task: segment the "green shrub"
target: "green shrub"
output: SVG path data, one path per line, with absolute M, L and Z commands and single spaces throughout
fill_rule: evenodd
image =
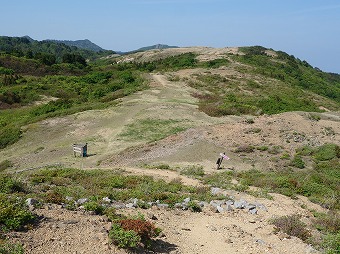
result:
M 6 242 L 2 243 L 0 240 L 0 253 L 3 254 L 24 254 L 24 248 L 19 244 L 15 244 Z
M 21 199 L 14 197 L 10 197 L 4 194 L 0 194 L 0 230 L 17 230 L 21 229 L 26 225 L 33 222 L 35 217 L 27 208 L 25 204 Z
M 193 166 L 188 166 L 183 168 L 180 172 L 181 175 L 183 175 L 195 177 L 203 177 L 205 174 L 203 167 L 204 166 L 191 165 Z
M 297 155 L 296 154 L 290 163 L 291 166 L 302 169 L 305 167 L 305 164 L 301 157 L 302 156 Z
M 321 161 L 325 161 L 330 160 L 337 157 L 340 157 L 340 148 L 338 145 L 332 144 L 326 144 L 317 148 L 315 152 L 313 152 L 313 156 L 316 160 Z
M 45 194 L 45 202 L 49 203 L 60 204 L 64 203 L 66 201 L 62 194 L 55 190 L 51 191 L 50 191 Z
M 254 147 L 249 145 L 244 145 L 237 147 L 234 152 L 237 153 L 250 153 L 254 152 Z
M 280 153 L 282 148 L 280 147 L 282 146 L 272 146 L 274 147 L 270 147 L 268 150 L 268 153 L 273 154 L 275 155 Z
M 2 149 L 9 145 L 10 145 L 16 142 L 20 139 L 22 133 L 20 129 L 20 127 L 12 125 L 8 125 L 3 128 L 0 128 L 0 149 Z
M 84 204 L 84 209 L 87 211 L 92 211 L 96 213 L 97 214 L 103 214 L 103 213 L 105 209 L 103 206 L 94 201 L 91 201 Z
M 327 233 L 335 233 L 340 232 L 340 212 L 338 211 L 330 211 L 326 214 L 318 214 L 317 218 L 314 220 L 315 222 L 316 227 L 320 230 Z
M 190 210 L 194 212 L 201 212 L 202 210 L 201 206 L 195 201 L 189 201 L 187 205 Z
M 306 229 L 306 225 L 302 222 L 300 220 L 300 216 L 296 215 L 287 215 L 289 216 L 284 216 L 273 219 L 271 223 L 275 225 L 275 230 L 276 232 L 280 231 L 289 235 L 297 237 L 305 241 L 306 240 L 311 236 L 310 232 Z
M 161 231 L 160 229 L 155 227 L 153 223 L 145 221 L 143 217 L 138 216 L 137 218 L 130 218 L 118 220 L 113 224 L 112 228 L 109 233 L 109 236 L 116 245 L 121 248 L 134 248 L 138 247 L 142 243 L 147 249 L 150 245 L 153 237 L 156 237 Z
M 113 243 L 116 245 L 120 248 L 136 248 L 139 244 L 141 240 L 141 238 L 135 231 L 131 230 L 124 230 L 121 226 L 120 224 L 113 224 L 111 229 L 109 232 L 109 236 Z
M 21 181 L 17 180 L 10 176 L 4 175 L 0 175 L 0 193 L 6 193 L 8 194 L 18 192 L 25 192 L 25 186 Z
M 314 121 L 318 121 L 322 118 L 318 115 L 314 114 L 309 114 L 308 117 L 310 120 Z
M 0 171 L 2 171 L 8 168 L 13 167 L 13 163 L 12 162 L 8 160 L 3 160 L 5 161 L 0 162 Z
M 269 149 L 268 146 L 260 146 L 255 148 L 258 150 L 261 151 L 267 151 Z
M 304 147 L 300 147 L 296 149 L 296 153 L 299 155 L 304 156 L 308 156 L 313 154 L 314 149 L 312 147 L 308 146 L 302 146 Z
M 339 254 L 340 252 L 340 232 L 339 232 L 335 234 L 330 234 L 324 237 L 323 241 L 322 246 L 326 252 L 328 254 Z

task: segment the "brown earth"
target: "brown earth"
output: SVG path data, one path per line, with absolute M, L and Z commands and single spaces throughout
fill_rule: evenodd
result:
M 197 100 L 190 95 L 196 91 L 182 81 L 169 81 L 168 77 L 178 76 L 182 78 L 204 70 L 186 70 L 170 74 L 150 74 L 151 88 L 122 99 L 118 106 L 102 110 L 87 111 L 64 117 L 47 120 L 27 126 L 21 140 L 8 148 L 0 151 L 0 158 L 12 161 L 16 171 L 29 170 L 54 164 L 85 169 L 96 168 L 123 168 L 127 174 L 146 174 L 169 180 L 180 177 L 184 184 L 198 186 L 200 182 L 184 176 L 173 170 L 149 169 L 141 165 L 156 165 L 162 163 L 174 168 L 192 165 L 201 165 L 206 173 L 216 172 L 215 162 L 221 152 L 225 152 L 231 159 L 223 162 L 222 169 L 239 171 L 254 168 L 269 170 L 287 166 L 288 162 L 280 158 L 285 154 L 293 156 L 296 148 L 306 145 L 317 146 L 327 143 L 340 143 L 340 112 L 313 113 L 321 117 L 319 121 L 312 120 L 311 113 L 293 112 L 269 116 L 265 115 L 251 118 L 246 116 L 232 116 L 217 118 L 210 117 L 198 110 Z M 273 233 L 273 227 L 269 222 L 270 218 L 283 215 L 300 214 L 306 223 L 311 223 L 311 210 L 323 211 L 322 208 L 301 197 L 296 200 L 277 194 L 273 194 L 274 200 L 255 198 L 246 194 L 227 191 L 237 199 L 242 198 L 250 202 L 259 202 L 265 205 L 269 211 L 261 211 L 256 215 L 252 215 L 243 210 L 239 210 L 218 214 L 206 209 L 201 213 L 193 213 L 188 211 L 156 209 L 146 210 L 122 210 L 123 213 L 153 213 L 158 219 L 154 223 L 163 230 L 163 236 L 158 239 L 157 253 L 318 253 L 298 238 Z M 46 205 L 35 211 L 44 218 L 38 227 L 23 233 L 14 233 L 13 238 L 23 242 L 28 253 L 125 253 L 125 250 L 118 250 L 108 243 L 107 234 L 110 224 L 105 218 L 79 211 L 69 211 L 57 206 Z M 187 130 L 152 143 L 147 137 L 143 140 L 130 140 L 120 135 L 131 123 L 135 123 L 144 119 L 171 119 L 179 121 Z M 236 48 L 219 49 L 195 48 L 190 50 L 207 53 L 200 58 L 215 59 L 219 54 L 238 53 Z M 89 156 L 85 158 L 73 157 L 72 143 L 88 142 Z M 134 56 L 140 60 L 156 57 L 156 53 L 151 52 Z M 253 153 L 237 152 L 237 148 L 255 146 Z M 239 75 L 233 70 L 224 68 L 217 70 L 225 75 Z M 174 54 L 179 52 L 163 50 L 162 54 Z M 267 152 L 255 149 L 267 146 Z M 307 161 L 307 168 L 311 164 Z

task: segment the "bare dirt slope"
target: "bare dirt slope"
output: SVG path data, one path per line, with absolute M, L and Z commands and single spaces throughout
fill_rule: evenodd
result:
M 155 218 L 154 223 L 163 230 L 161 236 L 157 239 L 155 251 L 142 251 L 142 253 L 242 253 L 273 253 L 277 254 L 286 253 L 300 254 L 307 253 L 318 253 L 317 251 L 297 238 L 280 233 L 273 234 L 273 226 L 267 222 L 275 216 L 298 214 L 307 222 L 312 215 L 307 209 L 314 209 L 321 212 L 322 209 L 303 198 L 293 200 L 281 195 L 273 194 L 275 200 L 256 199 L 250 196 L 230 191 L 229 195 L 234 195 L 237 199 L 242 198 L 253 202 L 257 201 L 265 205 L 268 211 L 261 210 L 255 215 L 251 215 L 245 210 L 236 210 L 219 214 L 206 209 L 201 213 L 193 213 L 189 211 L 160 209 L 156 208 L 147 210 L 120 210 L 119 212 L 126 214 L 144 214 L 146 218 L 151 217 Z M 65 253 L 118 253 L 125 254 L 125 250 L 119 249 L 109 243 L 107 233 L 111 225 L 104 216 L 92 215 L 79 211 L 70 211 L 55 205 L 46 205 L 35 212 L 45 218 L 38 227 L 24 233 L 15 233 L 11 237 L 23 243 L 27 253 L 41 254 L 50 253 L 60 254 Z
M 253 118 L 254 124 L 245 116 L 214 118 L 198 111 L 197 100 L 191 96 L 194 90 L 181 81 L 169 81 L 165 74 L 151 74 L 151 88 L 122 99 L 118 106 L 102 110 L 96 110 L 79 113 L 65 117 L 50 119 L 27 126 L 23 137 L 19 142 L 0 152 L 0 158 L 10 160 L 15 163 L 15 170 L 25 170 L 42 166 L 56 164 L 73 167 L 88 168 L 124 168 L 129 174 L 147 174 L 168 180 L 181 177 L 184 184 L 199 185 L 198 181 L 181 176 L 176 171 L 148 169 L 140 165 L 165 163 L 174 168 L 189 165 L 201 165 L 207 173 L 216 172 L 215 163 L 220 152 L 226 152 L 231 159 L 223 164 L 223 170 L 242 170 L 254 168 L 271 169 L 285 162 L 281 160 L 274 160 L 286 153 L 292 156 L 297 148 L 304 145 L 318 146 L 329 142 L 340 144 L 340 112 L 329 112 L 318 115 L 322 118 L 318 121 L 312 120 L 309 113 L 295 112 L 269 116 L 261 116 Z M 292 214 L 300 214 L 305 222 L 310 223 L 310 210 L 322 211 L 321 207 L 311 203 L 304 198 L 293 200 L 284 196 L 273 194 L 274 200 L 259 199 L 240 193 L 230 191 L 229 195 L 264 204 L 268 211 L 261 211 L 256 215 L 252 215 L 243 210 L 237 210 L 220 214 L 207 210 L 202 213 L 192 213 L 188 211 L 164 210 L 155 209 L 138 211 L 146 214 L 151 212 L 159 219 L 155 221 L 157 226 L 163 229 L 164 235 L 158 241 L 158 253 L 317 253 L 312 248 L 297 238 L 273 234 L 273 227 L 268 221 L 271 217 Z M 12 236 L 24 242 L 28 253 L 126 253 L 108 244 L 107 231 L 111 224 L 104 218 L 81 212 L 68 211 L 59 207 L 49 205 L 35 211 L 46 218 L 37 228 L 24 233 L 18 233 Z M 152 143 L 147 137 L 143 140 L 136 140 L 125 138 L 121 135 L 130 125 L 146 119 L 172 119 L 187 130 Z M 74 158 L 72 152 L 72 143 L 89 142 L 89 158 Z M 247 146 L 255 147 L 253 153 L 237 152 L 238 148 Z M 217 52 L 208 49 L 206 57 L 215 56 L 225 51 Z M 190 71 L 172 74 L 185 77 Z M 265 151 L 255 149 L 264 146 L 269 148 Z M 127 213 L 136 213 L 136 210 L 121 211 Z M 231 51 L 236 49 L 224 49 Z

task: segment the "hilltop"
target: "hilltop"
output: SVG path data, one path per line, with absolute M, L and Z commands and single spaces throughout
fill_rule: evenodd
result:
M 0 100 L 8 105 L 6 110 L 1 110 L 0 153 L 3 185 L 0 185 L 0 209 L 16 198 L 33 198 L 42 203 L 37 206 L 31 204 L 30 209 L 40 217 L 33 226 L 29 216 L 19 222 L 31 229 L 25 232 L 12 232 L 6 235 L 12 240 L 23 243 L 27 253 L 48 253 L 52 248 L 55 253 L 128 253 L 122 249 L 118 249 L 107 239 L 113 235 L 115 223 L 131 213 L 135 218 L 141 215 L 163 230 L 149 250 L 137 249 L 142 253 L 220 253 L 226 251 L 232 253 L 316 253 L 338 248 L 339 205 L 340 111 L 340 75 L 323 72 L 284 52 L 257 47 L 209 48 L 203 47 L 156 49 L 95 61 L 76 75 L 46 75 L 42 77 L 22 74 L 9 85 L 4 84 L 5 77 L 18 75 L 15 69 L 3 70 L 12 73 L 1 73 Z M 73 157 L 73 143 L 88 143 L 88 157 Z M 223 161 L 220 169 L 216 170 L 216 160 L 224 151 L 230 159 Z M 299 232 L 284 231 L 284 223 L 298 227 Z
M 78 40 L 74 41 L 68 40 L 47 40 L 45 41 L 50 41 L 58 43 L 62 43 L 69 46 L 75 46 L 75 47 L 87 50 L 90 50 L 96 52 L 105 51 L 104 49 L 87 39 L 83 39 L 85 40 Z

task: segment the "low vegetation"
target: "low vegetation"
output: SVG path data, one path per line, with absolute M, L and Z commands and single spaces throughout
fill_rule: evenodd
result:
M 166 120 L 156 119 L 142 119 L 130 124 L 129 124 L 125 130 L 120 134 L 120 137 L 128 141 L 155 141 L 160 140 L 171 135 L 178 133 L 188 128 L 190 125 L 184 121 L 175 120 L 171 119 Z
M 279 232 L 279 231 L 287 234 L 290 236 L 294 236 L 299 238 L 305 241 L 306 240 L 310 237 L 311 237 L 311 233 L 309 231 L 306 227 L 307 226 L 305 223 L 301 222 L 300 217 L 297 215 L 291 215 L 289 216 L 284 216 L 276 218 L 272 220 L 272 223 L 275 227 L 275 232 Z
M 110 238 L 114 244 L 121 248 L 127 248 L 134 249 L 139 247 L 150 248 L 152 243 L 152 238 L 158 236 L 161 231 L 160 229 L 156 227 L 153 223 L 147 221 L 143 218 L 121 218 L 114 221 L 112 228 L 109 233 Z

